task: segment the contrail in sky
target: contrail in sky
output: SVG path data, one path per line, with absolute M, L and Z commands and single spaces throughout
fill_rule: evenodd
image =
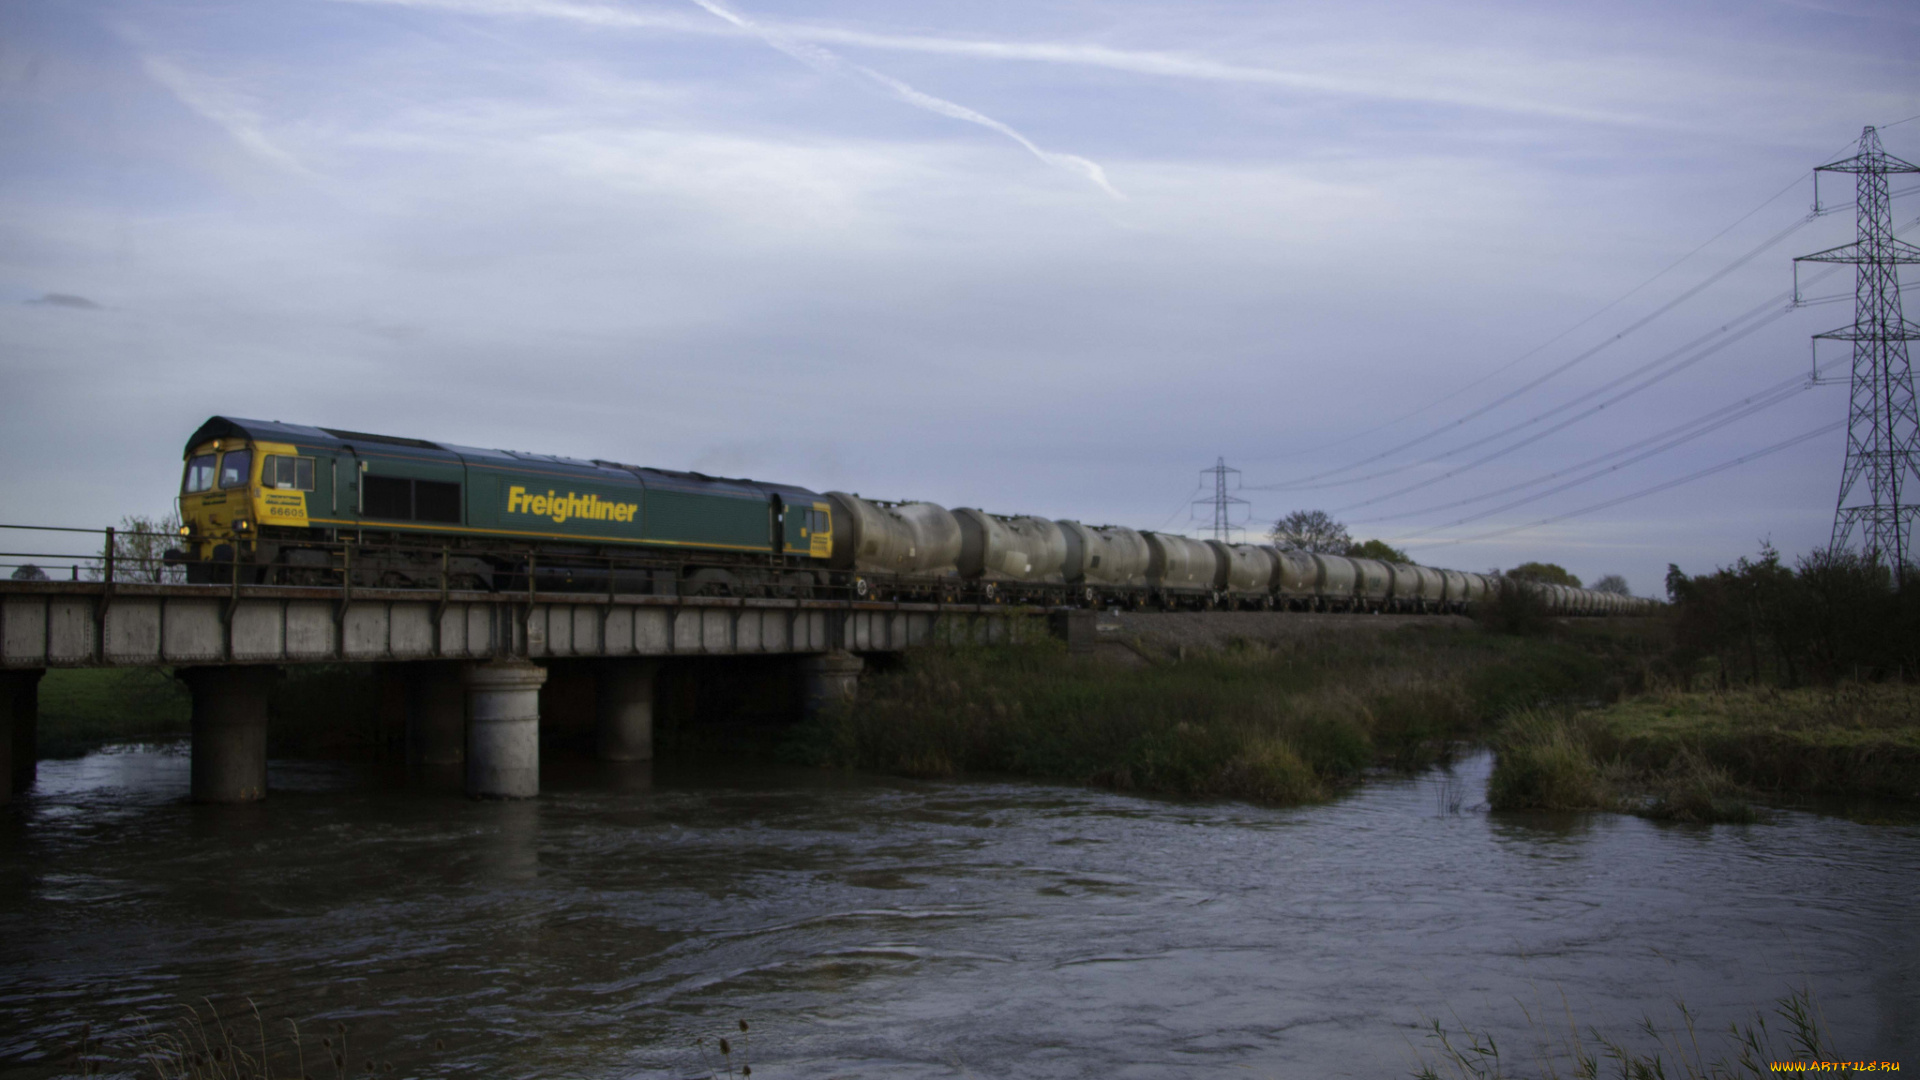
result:
M 1009 125 L 961 105 L 918 90 L 899 80 L 862 65 L 850 63 L 822 46 L 796 40 L 744 17 L 711 0 L 691 0 L 698 6 L 719 18 L 760 38 L 770 46 L 818 70 L 835 73 L 853 72 L 885 88 L 901 101 L 930 112 L 982 126 L 1011 139 L 1044 163 L 1084 175 L 1114 199 L 1125 199 L 1109 182 L 1104 170 L 1098 163 L 1076 155 L 1047 151 Z

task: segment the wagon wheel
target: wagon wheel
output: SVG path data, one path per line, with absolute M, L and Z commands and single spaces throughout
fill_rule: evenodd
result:
M 853 591 L 856 596 L 861 599 L 866 599 L 869 595 L 871 591 L 870 583 L 863 577 L 855 577 L 853 584 Z
M 1096 591 L 1093 587 L 1089 586 L 1083 589 L 1082 596 L 1086 605 L 1090 608 L 1097 607 L 1098 596 Z

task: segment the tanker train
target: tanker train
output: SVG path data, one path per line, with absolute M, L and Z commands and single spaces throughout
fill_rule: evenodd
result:
M 1194 539 L 1178 535 L 905 502 L 615 463 L 456 446 L 424 440 L 215 416 L 188 439 L 179 504 L 184 547 L 167 553 L 193 581 L 473 589 L 582 589 L 631 593 L 1042 603 L 1050 605 L 1426 612 L 1466 612 L 1497 587 L 1492 575 Z M 1540 585 L 1550 609 L 1563 614 L 1612 614 L 1642 611 L 1650 602 L 1587 590 Z

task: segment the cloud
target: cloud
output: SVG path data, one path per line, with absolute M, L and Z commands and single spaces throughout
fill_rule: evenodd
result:
M 819 70 L 834 72 L 852 71 L 882 86 L 903 102 L 936 114 L 982 126 L 1014 141 L 1044 163 L 1085 176 L 1109 195 L 1117 199 L 1124 198 L 1109 182 L 1103 168 L 1091 160 L 1075 155 L 1046 151 L 1011 126 L 960 104 L 925 93 L 900 80 L 862 65 L 848 64 L 831 51 L 812 43 L 796 40 L 784 32 L 757 23 L 733 12 L 712 0 L 691 0 L 698 6 L 730 24 L 753 33 L 771 46 Z
M 145 71 L 192 111 L 225 130 L 236 143 L 259 159 L 294 173 L 311 176 L 311 171 L 291 154 L 269 139 L 264 132 L 258 115 L 234 99 L 230 93 L 164 59 L 154 56 L 144 56 L 141 60 Z
M 342 3 L 379 4 L 442 10 L 471 15 L 560 19 L 606 27 L 696 34 L 750 33 L 805 61 L 804 50 L 838 64 L 839 58 L 820 46 L 828 44 L 854 48 L 1091 68 L 1162 78 L 1275 87 L 1394 102 L 1441 105 L 1637 128 L 1679 127 L 1674 121 L 1647 113 L 1565 102 L 1554 93 L 1573 82 L 1566 70 L 1501 72 L 1482 55 L 1426 78 L 1383 77 L 1355 74 L 1352 59 L 1344 56 L 1333 71 L 1240 64 L 1187 53 L 1119 48 L 1089 43 L 1001 40 L 884 33 L 827 26 L 750 21 L 705 0 L 692 0 L 727 22 L 731 30 L 655 13 L 567 0 L 333 0 Z M 1390 57 L 1378 67 L 1404 70 L 1414 57 Z M 1477 86 L 1500 74 L 1518 78 L 1518 85 Z M 1617 82 L 1619 71 L 1590 72 L 1593 81 Z M 1436 58 L 1422 54 L 1417 64 L 1431 70 Z
M 31 305 L 49 306 L 81 310 L 103 310 L 103 306 L 88 298 L 74 294 L 60 293 L 47 293 L 39 297 L 24 302 Z

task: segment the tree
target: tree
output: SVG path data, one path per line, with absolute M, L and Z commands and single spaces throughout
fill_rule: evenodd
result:
M 152 518 L 136 515 L 124 516 L 117 528 L 114 543 L 115 580 L 150 583 L 178 583 L 184 581 L 184 568 L 176 564 L 170 566 L 164 562 L 164 551 L 178 543 L 180 520 L 177 513 L 171 512 Z M 104 574 L 103 562 L 96 557 L 82 569 L 89 580 L 100 580 Z
M 1390 545 L 1380 539 L 1370 539 L 1363 542 L 1351 543 L 1343 554 L 1351 557 L 1372 559 L 1400 563 L 1409 563 L 1413 561 L 1407 553 Z
M 1594 591 L 1622 596 L 1632 596 L 1630 588 L 1625 578 L 1618 574 L 1606 574 L 1593 584 Z
M 1559 585 L 1577 588 L 1581 587 L 1581 580 L 1557 564 L 1534 562 L 1527 562 L 1515 567 L 1507 572 L 1507 576 L 1544 584 Z
M 1345 527 L 1322 510 L 1296 510 L 1277 521 L 1270 532 L 1273 541 L 1281 547 L 1310 553 L 1344 554 L 1353 543 Z

